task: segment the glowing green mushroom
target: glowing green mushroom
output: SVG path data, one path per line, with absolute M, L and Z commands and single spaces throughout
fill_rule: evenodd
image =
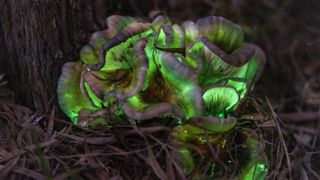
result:
M 71 62 L 67 63 L 63 66 L 62 73 L 59 80 L 57 90 L 59 105 L 63 112 L 71 119 L 73 123 L 77 124 L 79 111 L 84 110 L 82 109 L 93 110 L 97 110 L 98 108 L 91 102 L 89 98 L 84 95 L 81 90 L 80 79 L 81 79 L 82 67 L 81 63 L 77 62 Z
M 255 45 L 244 42 L 244 35 L 241 27 L 221 17 L 212 16 L 200 19 L 194 22 L 187 21 L 181 25 L 172 24 L 169 19 L 163 16 L 156 16 L 151 24 L 135 18 L 114 15 L 107 19 L 107 29 L 93 33 L 88 44 L 83 47 L 80 52 L 80 61 L 73 63 L 65 63 L 58 84 L 58 98 L 60 107 L 76 125 L 86 126 L 98 119 L 102 123 L 106 123 L 107 113 L 117 114 L 118 111 L 125 114 L 130 120 L 151 120 L 155 117 L 171 116 L 180 121 L 180 126 L 175 127 L 170 135 L 173 144 L 178 145 L 185 143 L 192 143 L 200 146 L 205 149 L 203 154 L 208 154 L 208 149 L 204 148 L 205 144 L 219 145 L 223 146 L 227 143 L 223 137 L 226 132 L 230 132 L 236 126 L 237 120 L 234 113 L 235 110 L 259 77 L 265 64 L 265 56 L 262 50 Z M 249 137 L 247 131 L 242 129 L 238 132 L 245 140 L 243 149 L 251 153 L 245 164 L 237 172 L 237 177 L 244 179 L 264 177 L 267 171 L 257 147 L 257 140 Z M 197 164 L 190 149 L 184 147 L 179 149 L 180 156 L 185 172 L 189 173 L 195 169 Z M 82 122 L 78 122 L 79 115 L 85 117 Z M 205 157 L 201 155 L 201 159 Z
M 216 16 L 210 16 L 208 17 L 202 18 L 196 21 L 196 25 L 198 26 L 200 34 L 205 37 L 211 42 L 215 44 L 220 48 L 227 53 L 232 53 L 235 49 L 240 48 L 244 41 L 244 35 L 241 27 L 222 17 Z
M 128 116 L 132 118 L 139 118 L 139 120 L 155 117 L 170 113 L 177 117 L 186 117 L 201 116 L 203 111 L 203 103 L 201 95 L 201 90 L 197 83 L 197 77 L 194 71 L 188 67 L 186 63 L 177 59 L 178 57 L 171 53 L 163 52 L 160 51 L 154 54 L 154 58 L 159 71 L 151 77 L 147 88 L 143 91 L 139 93 L 134 97 L 129 99 L 129 100 L 125 107 L 125 111 Z M 184 111 L 185 115 L 180 113 Z
M 206 111 L 206 115 L 210 115 L 218 117 L 224 117 L 225 115 L 226 114 L 231 112 L 237 104 L 239 101 L 239 96 L 236 89 L 231 86 L 217 86 L 210 88 L 204 93 L 202 97 L 203 97 L 205 104 Z
M 80 60 L 86 64 L 97 64 L 99 61 L 99 57 L 100 51 L 104 44 L 109 40 L 120 33 L 122 31 L 130 25 L 136 23 L 141 22 L 136 19 L 131 17 L 130 17 L 115 15 L 113 15 L 108 17 L 106 21 L 107 29 L 93 33 L 90 38 L 89 44 L 84 46 L 80 51 Z
M 148 59 L 145 54 L 144 49 L 147 43 L 147 39 L 141 39 L 144 35 L 137 34 L 138 32 L 147 30 L 149 25 L 139 24 L 134 26 L 130 26 L 125 29 L 123 33 L 115 37 L 105 44 L 101 55 L 103 59 L 97 64 L 87 66 L 88 72 L 85 78 L 86 81 L 100 99 L 106 100 L 111 97 L 121 99 L 125 99 L 132 96 L 143 88 L 144 82 L 148 69 Z M 149 35 L 147 31 L 145 35 Z
M 192 117 L 190 120 L 190 124 L 205 129 L 209 130 L 213 132 L 224 132 L 229 130 L 234 127 L 237 121 L 236 118 L 229 116 L 230 112 L 235 108 L 239 101 L 239 95 L 236 89 L 230 86 L 217 86 L 211 88 L 204 93 L 202 97 L 204 101 L 205 107 L 205 115 L 201 117 Z
M 244 78 L 249 81 L 253 81 L 260 73 L 263 68 L 265 60 L 264 54 L 258 47 L 251 44 L 244 43 L 244 36 L 241 27 L 221 17 L 212 16 L 197 20 L 196 23 L 188 21 L 183 26 L 185 30 L 186 38 L 188 42 L 186 50 L 186 60 L 190 66 L 197 70 L 200 74 L 199 78 L 201 86 L 206 86 L 216 84 L 222 79 L 229 78 Z
M 203 112 L 203 102 L 201 96 L 201 88 L 197 84 L 198 80 L 197 79 L 197 75 L 185 62 L 183 57 L 177 56 L 171 53 L 164 52 L 160 52 L 156 54 L 155 60 L 158 66 L 159 70 L 167 83 L 174 89 L 175 96 L 176 96 L 178 101 L 176 104 L 184 109 L 187 117 L 201 116 Z
M 164 51 L 173 52 L 178 52 L 183 53 L 185 48 L 185 35 L 183 30 L 180 26 L 176 25 L 177 24 L 171 26 L 167 24 L 163 24 L 165 25 L 162 25 L 156 38 L 155 47 L 160 50 Z
M 199 78 L 201 86 L 206 86 L 210 85 L 215 84 L 222 79 L 229 78 L 248 78 L 253 79 L 255 72 L 261 67 L 257 66 L 263 63 L 257 64 L 259 63 L 255 62 L 261 60 L 254 57 L 255 47 L 248 44 L 243 45 L 240 49 L 238 49 L 231 54 L 226 53 L 217 46 L 212 43 L 205 38 L 201 38 L 201 39 L 197 41 L 190 45 L 187 51 L 187 56 L 186 60 L 192 67 L 196 68 L 201 73 Z
M 201 35 L 199 31 L 199 28 L 197 24 L 192 21 L 185 21 L 182 25 L 183 30 L 184 28 L 185 36 L 185 47 L 189 47 L 187 46 L 189 45 L 193 42 L 197 40 Z

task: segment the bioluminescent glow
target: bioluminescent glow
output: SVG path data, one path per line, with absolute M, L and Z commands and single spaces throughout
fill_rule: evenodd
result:
M 213 16 L 202 18 L 194 22 L 186 21 L 182 25 L 172 24 L 166 17 L 158 16 L 151 24 L 134 18 L 114 15 L 107 18 L 107 29 L 94 33 L 91 37 L 90 42 L 81 49 L 79 61 L 66 63 L 63 68 L 58 84 L 57 93 L 60 107 L 64 112 L 75 124 L 88 125 L 96 120 L 103 124 L 104 111 L 115 116 L 121 116 L 125 115 L 131 120 L 143 120 L 170 115 L 178 120 L 184 119 L 187 124 L 180 125 L 174 129 L 171 135 L 176 143 L 196 141 L 200 144 L 205 144 L 204 131 L 208 131 L 217 134 L 210 137 L 210 143 L 226 143 L 218 134 L 228 131 L 236 125 L 237 121 L 233 113 L 243 99 L 252 88 L 253 84 L 260 75 L 265 62 L 265 55 L 259 47 L 245 42 L 241 27 L 221 17 Z M 193 170 L 194 166 L 192 154 L 186 149 L 180 149 L 181 158 L 187 172 Z M 247 168 L 247 174 L 251 173 L 253 167 L 259 172 L 264 172 L 263 164 L 251 163 L 251 168 Z M 80 114 L 92 115 L 91 118 L 83 118 Z

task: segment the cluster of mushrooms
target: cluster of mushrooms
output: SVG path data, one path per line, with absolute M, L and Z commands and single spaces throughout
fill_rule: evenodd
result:
M 67 63 L 63 66 L 62 73 L 59 80 L 57 92 L 60 107 L 73 122 L 81 126 L 87 126 L 97 121 L 107 123 L 107 121 L 103 121 L 107 115 L 124 115 L 131 120 L 146 120 L 158 117 L 171 117 L 185 123 L 175 127 L 171 135 L 174 144 L 181 144 L 187 142 L 205 144 L 204 135 L 206 131 L 216 134 L 220 134 L 233 128 L 237 122 L 237 118 L 232 115 L 240 103 L 251 89 L 261 73 L 265 63 L 265 56 L 262 50 L 255 45 L 244 42 L 244 33 L 240 26 L 236 25 L 222 17 L 212 16 L 202 18 L 196 21 L 186 21 L 182 25 L 172 24 L 168 18 L 160 15 L 153 18 L 152 24 L 136 18 L 114 15 L 107 18 L 107 29 L 95 33 L 91 36 L 89 44 L 82 48 L 80 54 L 80 61 Z M 252 161 L 259 156 L 256 146 L 252 145 L 258 143 L 252 136 L 248 137 L 248 131 L 243 130 L 241 134 L 245 137 L 244 143 L 251 153 L 250 162 L 239 174 L 243 177 L 248 176 L 253 168 L 257 168 L 260 163 Z M 196 168 L 196 163 L 191 154 L 191 150 L 180 148 L 180 159 L 187 174 L 191 172 Z M 216 135 L 212 135 L 211 141 L 217 143 L 222 143 Z M 262 172 L 266 172 L 265 168 L 260 168 Z

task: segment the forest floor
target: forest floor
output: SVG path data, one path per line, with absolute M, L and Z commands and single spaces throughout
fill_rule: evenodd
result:
M 300 1 L 249 1 L 235 0 L 227 3 L 222 1 L 217 2 L 206 0 L 195 1 L 189 0 L 168 0 L 168 5 L 164 7 L 158 3 L 158 8 L 162 9 L 166 14 L 177 22 L 181 22 L 186 19 L 194 20 L 207 15 L 221 15 L 243 26 L 246 32 L 248 40 L 258 45 L 265 51 L 268 61 L 264 72 L 253 93 L 249 95 L 243 108 L 245 112 L 250 112 L 258 121 L 247 125 L 246 122 L 237 125 L 253 128 L 260 138 L 261 148 L 265 153 L 266 163 L 269 171 L 266 179 L 320 179 L 320 35 L 320 23 L 318 7 L 320 3 L 306 2 L 302 5 Z M 7 85 L 6 77 L 0 75 L 0 179 L 7 177 L 15 179 L 23 179 L 27 177 L 37 179 L 91 178 L 137 179 L 172 178 L 184 176 L 179 168 L 175 159 L 175 149 L 168 143 L 167 136 L 171 129 L 163 124 L 150 124 L 140 127 L 129 125 L 126 120 L 122 120 L 124 125 L 107 129 L 95 129 L 81 128 L 59 115 L 59 107 L 52 107 L 51 112 L 46 114 L 35 112 L 29 108 L 15 103 L 14 94 Z M 148 10 L 139 9 L 140 5 L 131 3 L 126 8 L 133 8 L 138 16 L 145 16 Z M 223 173 L 222 178 L 232 178 L 232 171 L 228 176 Z M 190 178 L 198 172 L 195 172 L 186 177 Z

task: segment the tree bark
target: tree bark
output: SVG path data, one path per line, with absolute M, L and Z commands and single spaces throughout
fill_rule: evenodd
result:
M 112 14 L 118 14 L 124 11 L 129 11 L 126 9 L 127 3 L 123 0 L 47 0 L 0 0 L 0 71 L 6 73 L 12 89 L 15 92 L 18 103 L 31 107 L 40 112 L 45 112 L 56 103 L 56 86 L 61 70 L 62 65 L 67 61 L 71 61 L 79 59 L 79 50 L 88 40 L 91 33 L 100 29 L 105 28 L 105 21 L 106 17 Z

